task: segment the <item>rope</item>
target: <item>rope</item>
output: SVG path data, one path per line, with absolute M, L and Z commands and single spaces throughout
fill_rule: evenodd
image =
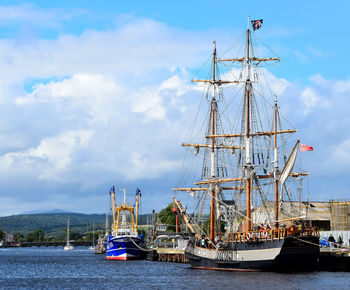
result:
M 317 246 L 321 246 L 318 244 L 314 243 L 300 239 L 293 236 L 291 237 L 302 242 Z
M 307 243 L 318 246 L 319 246 L 321 245 L 317 244 L 307 241 L 297 238 L 293 236 L 292 236 L 294 239 Z M 339 247 L 341 248 L 335 248 L 338 249 L 342 249 L 342 248 L 346 249 L 350 249 L 350 247 L 344 246 Z
M 155 249 L 147 249 L 142 247 L 135 243 L 135 241 L 130 237 L 128 237 L 134 244 L 136 247 L 143 251 L 152 251 Z

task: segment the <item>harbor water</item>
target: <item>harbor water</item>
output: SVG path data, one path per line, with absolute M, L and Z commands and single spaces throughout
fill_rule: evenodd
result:
M 350 273 L 342 272 L 322 272 L 285 274 L 257 272 L 227 272 L 190 269 L 190 264 L 183 264 L 160 262 L 154 262 L 145 260 L 137 261 L 112 261 L 106 260 L 104 255 L 94 255 L 92 251 L 84 247 L 76 248 L 72 251 L 65 251 L 61 248 L 10 248 L 0 249 L 0 289 L 38 289 L 42 288 L 49 289 L 106 289 L 110 288 L 119 289 L 228 289 L 330 289 L 350 289 Z

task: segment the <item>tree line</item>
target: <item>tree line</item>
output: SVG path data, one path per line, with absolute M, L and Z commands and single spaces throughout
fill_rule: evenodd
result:
M 94 235 L 95 240 L 96 241 L 100 235 L 104 235 L 105 231 L 105 215 L 93 215 L 60 213 L 58 214 L 32 214 L 3 217 L 0 218 L 0 241 L 5 239 L 4 231 L 13 233 L 14 237 L 14 243 L 29 242 L 47 242 L 66 241 L 66 229 L 68 216 L 70 219 L 71 229 L 70 236 L 70 240 L 79 241 L 92 241 Z M 167 207 L 161 210 L 156 216 L 157 221 L 167 225 L 167 231 L 171 232 L 175 232 L 176 216 L 173 210 L 173 203 L 170 203 Z M 151 214 L 139 215 L 139 225 L 146 224 L 151 221 Z M 93 223 L 95 228 L 94 234 L 93 233 Z M 141 231 L 145 233 L 142 229 Z

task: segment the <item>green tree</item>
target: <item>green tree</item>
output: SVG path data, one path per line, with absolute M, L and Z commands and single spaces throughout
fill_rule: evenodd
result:
M 85 241 L 91 241 L 92 243 L 93 237 L 96 243 L 98 237 L 97 233 L 89 232 L 87 232 L 82 239 Z
M 24 235 L 19 232 L 16 232 L 14 235 L 14 241 L 18 243 L 19 242 L 25 241 L 24 240 Z
M 45 234 L 41 229 L 37 229 L 27 235 L 26 240 L 28 242 L 40 242 L 44 241 L 45 235 Z
M 176 220 L 176 216 L 172 210 L 174 208 L 173 203 L 170 203 L 167 207 L 163 209 L 159 212 L 158 217 L 161 223 L 166 224 L 168 225 L 167 230 L 168 231 L 175 231 Z
M 83 236 L 81 233 L 75 232 L 71 232 L 70 235 L 70 240 L 78 241 L 82 240 Z
M 47 239 L 46 240 L 50 242 L 54 242 L 63 241 L 63 238 L 62 237 L 50 236 L 45 238 Z

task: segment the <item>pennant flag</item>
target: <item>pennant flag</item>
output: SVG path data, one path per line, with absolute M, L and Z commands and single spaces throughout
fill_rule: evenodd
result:
M 251 21 L 252 25 L 254 31 L 259 29 L 259 27 L 260 29 L 263 22 L 263 19 L 259 19 L 261 20 L 253 20 Z
M 138 187 L 136 190 L 136 195 L 140 195 L 141 198 L 141 191 Z
M 300 144 L 300 152 L 309 151 L 313 151 L 313 147 L 311 146 L 309 146 L 305 144 Z
M 111 192 L 115 193 L 115 187 L 113 185 L 110 189 L 110 193 Z

